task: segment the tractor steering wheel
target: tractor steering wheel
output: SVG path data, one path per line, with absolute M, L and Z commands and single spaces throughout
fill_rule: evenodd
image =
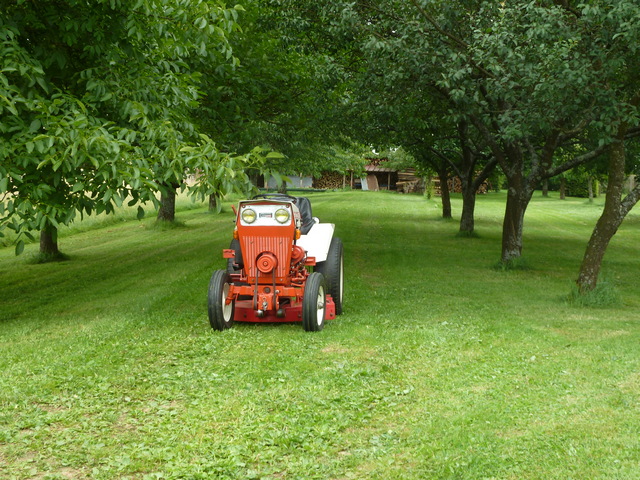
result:
M 297 202 L 297 198 L 287 194 L 277 193 L 267 193 L 263 194 L 259 194 L 252 197 L 252 199 L 257 199 L 262 198 L 267 199 L 271 198 L 278 199 L 286 199 L 290 200 L 295 203 Z

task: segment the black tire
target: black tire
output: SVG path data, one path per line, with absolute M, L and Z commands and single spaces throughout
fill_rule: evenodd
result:
M 226 270 L 216 270 L 213 274 L 210 281 L 208 291 L 208 313 L 210 324 L 213 329 L 221 331 L 232 327 L 235 307 L 235 301 L 228 305 L 225 305 L 225 301 L 231 282 L 231 278 L 229 274 Z
M 326 286 L 324 276 L 320 273 L 314 272 L 309 275 L 306 282 L 303 300 L 303 308 L 302 315 L 303 327 L 305 331 L 319 331 L 323 329 L 324 325 L 324 318 L 326 307 Z
M 233 239 L 230 244 L 229 249 L 235 250 L 235 259 L 228 259 L 227 264 L 227 269 L 228 273 L 233 274 L 240 273 L 243 268 L 243 261 L 241 249 L 239 241 L 237 239 Z M 238 268 L 235 267 L 237 264 Z
M 328 255 L 326 261 L 317 264 L 314 271 L 322 273 L 324 275 L 327 287 L 327 293 L 331 295 L 335 304 L 336 314 L 338 315 L 342 314 L 343 308 L 344 272 L 343 245 L 341 239 L 334 237 L 331 241 Z

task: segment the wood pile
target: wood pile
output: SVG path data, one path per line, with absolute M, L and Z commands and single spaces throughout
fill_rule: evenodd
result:
M 448 180 L 449 189 L 450 193 L 462 193 L 462 186 L 460 178 L 456 176 Z M 486 181 L 481 184 L 475 194 L 486 194 L 490 189 L 490 185 L 488 181 Z
M 425 187 L 423 179 L 420 178 L 415 175 L 415 169 L 405 169 L 407 170 L 398 171 L 398 180 L 396 184 L 396 188 L 399 193 L 419 193 L 423 192 Z
M 396 184 L 396 188 L 397 192 L 402 193 L 420 193 L 424 191 L 424 182 L 420 179 L 409 181 L 398 181 Z
M 462 186 L 460 178 L 456 176 L 448 180 L 449 193 L 462 193 Z M 433 193 L 437 196 L 441 196 L 440 181 L 438 177 L 433 177 L 431 180 L 433 188 Z M 476 193 L 477 194 L 485 194 L 491 190 L 491 185 L 489 181 L 486 181 L 481 184 Z
M 341 173 L 335 172 L 323 172 L 322 177 L 314 179 L 313 187 L 319 189 L 339 189 L 343 188 L 344 184 L 344 177 Z

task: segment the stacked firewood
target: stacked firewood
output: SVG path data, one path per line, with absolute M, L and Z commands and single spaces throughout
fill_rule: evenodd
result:
M 448 180 L 449 191 L 452 193 L 462 193 L 462 186 L 460 178 L 456 176 Z M 490 190 L 490 186 L 488 181 L 484 181 L 479 187 L 476 193 L 479 194 L 486 194 Z
M 343 188 L 344 177 L 341 173 L 335 172 L 323 172 L 322 177 L 314 179 L 313 187 L 319 189 L 339 189 Z
M 423 192 L 425 187 L 423 179 L 416 176 L 415 169 L 406 169 L 398 172 L 398 180 L 396 184 L 396 188 L 398 192 L 403 193 L 419 193 Z
M 398 181 L 396 185 L 396 190 L 400 193 L 420 193 L 424 191 L 424 182 L 420 179 L 409 181 Z

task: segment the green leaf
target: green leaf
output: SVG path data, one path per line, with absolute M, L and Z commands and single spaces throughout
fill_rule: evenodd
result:
M 40 120 L 36 118 L 31 123 L 29 127 L 29 131 L 33 133 L 37 132 L 41 127 L 42 125 Z
M 2 177 L 4 178 L 0 179 L 0 192 L 4 192 L 7 191 L 8 187 L 8 177 Z
M 23 253 L 25 245 L 24 241 L 20 240 L 16 243 L 15 251 L 15 255 L 17 256 Z
M 140 220 L 145 216 L 145 212 L 142 206 L 138 206 L 137 215 L 137 219 Z
M 282 177 L 279 173 L 275 172 L 271 172 L 271 174 L 275 181 L 277 185 L 281 185 L 283 181 Z

